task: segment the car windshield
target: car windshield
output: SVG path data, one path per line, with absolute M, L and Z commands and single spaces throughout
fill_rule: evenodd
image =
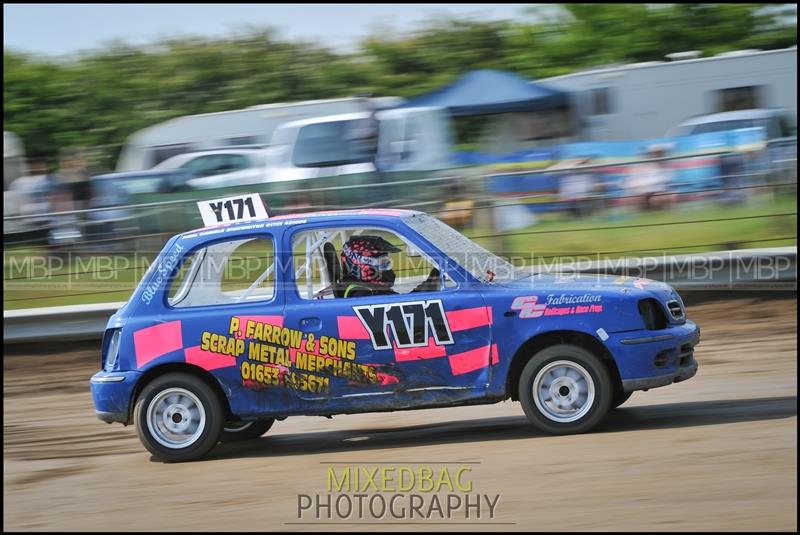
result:
M 464 268 L 474 277 L 483 283 L 511 281 L 523 275 L 520 270 L 514 267 L 511 263 L 487 250 L 436 218 L 426 214 L 415 214 L 404 218 L 404 222 L 428 240 L 437 248 Z
M 169 170 L 179 168 L 187 162 L 187 154 L 179 154 L 179 155 L 168 158 L 150 168 L 153 170 Z

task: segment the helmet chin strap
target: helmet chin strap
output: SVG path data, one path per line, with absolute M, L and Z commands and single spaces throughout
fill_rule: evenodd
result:
M 386 270 L 381 272 L 381 282 L 385 283 L 389 287 L 393 286 L 396 278 L 394 271 L 390 270 Z

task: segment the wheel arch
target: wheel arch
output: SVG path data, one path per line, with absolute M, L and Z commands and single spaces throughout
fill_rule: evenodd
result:
M 591 335 L 580 331 L 566 330 L 559 330 L 540 333 L 528 339 L 518 348 L 513 357 L 506 378 L 506 394 L 513 400 L 519 400 L 518 388 L 520 377 L 525 366 L 530 359 L 541 350 L 554 345 L 569 344 L 581 347 L 591 352 L 599 358 L 608 371 L 615 389 L 621 389 L 621 378 L 616 364 L 609 350 L 602 342 Z
M 218 380 L 210 373 L 204 369 L 192 364 L 175 362 L 170 362 L 154 366 L 146 370 L 138 380 L 133 390 L 128 408 L 128 424 L 132 423 L 135 404 L 138 397 L 141 392 L 150 382 L 159 377 L 168 373 L 184 373 L 195 377 L 205 382 L 218 396 L 226 416 L 230 416 L 231 410 L 228 398 Z

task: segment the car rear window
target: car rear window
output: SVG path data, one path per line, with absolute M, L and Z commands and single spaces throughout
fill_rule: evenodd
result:
M 171 281 L 168 293 L 168 304 L 176 308 L 243 303 L 272 300 L 275 292 L 274 245 L 271 236 L 257 236 L 219 242 L 192 251 L 184 257 L 175 275 Z

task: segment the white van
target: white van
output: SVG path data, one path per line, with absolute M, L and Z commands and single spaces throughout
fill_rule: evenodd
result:
M 394 171 L 438 170 L 453 167 L 454 135 L 450 115 L 444 107 L 417 107 L 382 111 L 376 114 L 380 124 L 378 155 L 380 167 Z
M 386 110 L 373 114 L 365 112 L 314 118 L 289 122 L 276 129 L 268 150 L 269 181 L 281 181 L 381 171 L 431 171 L 450 167 L 453 143 L 450 119 L 444 109 L 427 107 Z

